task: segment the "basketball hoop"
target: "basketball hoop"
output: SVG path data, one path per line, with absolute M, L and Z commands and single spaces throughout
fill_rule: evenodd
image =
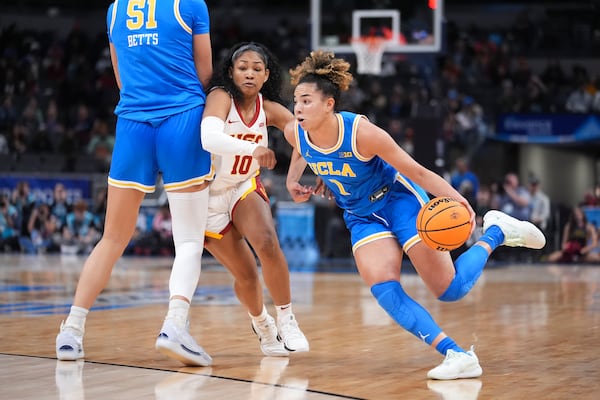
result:
M 357 72 L 361 74 L 380 75 L 382 70 L 382 57 L 388 40 L 384 37 L 372 36 L 363 36 L 365 37 L 351 38 L 351 45 L 356 56 L 357 62 Z

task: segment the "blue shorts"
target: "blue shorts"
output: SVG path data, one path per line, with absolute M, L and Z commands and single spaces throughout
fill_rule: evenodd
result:
M 158 173 L 161 173 L 165 190 L 176 190 L 203 183 L 214 179 L 214 170 L 212 166 L 211 155 L 201 147 L 200 126 L 204 105 L 171 116 L 156 126 L 146 122 L 135 121 L 118 117 L 116 127 L 116 137 L 108 180 L 110 185 L 123 188 L 133 188 L 149 194 L 154 191 Z
M 344 220 L 351 235 L 352 251 L 355 252 L 358 247 L 373 241 L 384 238 L 396 238 L 406 253 L 412 246 L 420 241 L 417 231 L 416 224 L 417 216 L 421 208 L 429 199 L 427 193 L 421 188 L 413 183 L 396 181 L 387 196 L 385 205 L 379 210 L 367 216 L 359 216 L 344 211 Z

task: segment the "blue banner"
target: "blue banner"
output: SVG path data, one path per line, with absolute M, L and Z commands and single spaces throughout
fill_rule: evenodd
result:
M 92 199 L 92 182 L 90 179 L 58 178 L 32 177 L 27 175 L 19 176 L 11 175 L 13 176 L 0 176 L 0 193 L 8 195 L 9 198 L 19 182 L 26 181 L 29 183 L 31 193 L 35 197 L 36 201 L 40 201 L 50 203 L 53 198 L 54 187 L 56 183 L 62 183 L 65 187 L 67 194 L 67 198 L 73 203 L 80 199 Z
M 497 118 L 495 139 L 504 141 L 524 143 L 543 143 L 552 144 L 585 142 L 589 141 L 600 140 L 600 119 L 598 115 L 582 114 L 502 114 Z

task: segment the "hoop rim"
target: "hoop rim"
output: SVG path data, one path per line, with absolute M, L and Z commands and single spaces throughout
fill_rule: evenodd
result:
M 379 36 L 360 36 L 356 37 L 351 37 L 349 41 L 352 47 L 358 44 L 362 44 L 366 45 L 370 49 L 374 49 L 373 51 L 381 50 L 379 49 L 384 48 L 386 45 L 392 42 L 392 40 Z

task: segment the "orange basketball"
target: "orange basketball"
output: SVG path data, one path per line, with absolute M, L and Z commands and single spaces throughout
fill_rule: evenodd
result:
M 470 215 L 468 210 L 463 204 L 449 197 L 438 197 L 431 200 L 422 207 L 417 216 L 417 230 L 420 237 L 425 244 L 434 249 L 440 251 L 448 251 L 453 250 L 463 245 L 470 235 L 471 230 Z

